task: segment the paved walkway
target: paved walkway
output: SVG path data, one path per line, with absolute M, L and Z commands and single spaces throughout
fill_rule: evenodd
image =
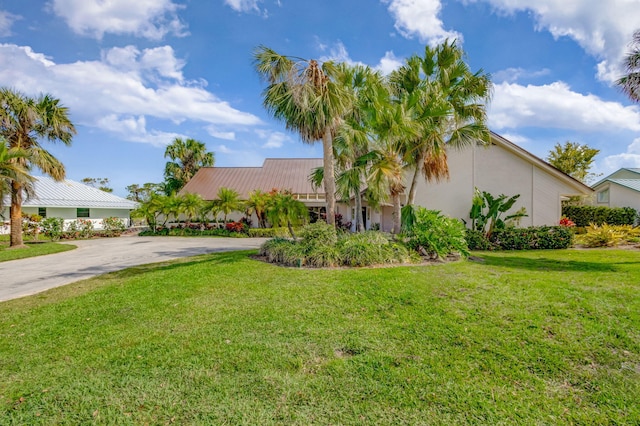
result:
M 0 262 L 0 301 L 10 300 L 44 291 L 53 288 L 106 273 L 124 269 L 133 266 L 208 253 L 258 248 L 266 240 L 253 238 L 198 238 L 122 236 L 124 237 L 75 241 L 69 243 L 76 245 L 77 249 L 61 253 L 5 262 Z

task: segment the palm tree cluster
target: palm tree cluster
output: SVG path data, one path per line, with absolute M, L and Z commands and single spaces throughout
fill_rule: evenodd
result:
M 150 195 L 148 199 L 141 202 L 139 208 L 131 215 L 144 219 L 154 231 L 159 227 L 165 227 L 169 221 L 177 221 L 183 216 L 188 227 L 197 218 L 201 223 L 207 223 L 212 218 L 217 223 L 221 215 L 223 223 L 227 223 L 229 215 L 234 212 L 242 212 L 248 220 L 255 212 L 259 227 L 266 228 L 268 224 L 273 227 L 282 227 L 287 226 L 293 235 L 292 227 L 300 224 L 306 219 L 307 213 L 306 205 L 295 199 L 291 192 L 286 190 L 273 190 L 268 193 L 257 190 L 251 193 L 248 200 L 242 200 L 238 192 L 232 189 L 223 187 L 218 190 L 215 200 L 207 201 L 203 200 L 198 194 L 190 193 L 165 195 L 157 192 Z
M 202 142 L 189 138 L 185 140 L 181 138 L 175 138 L 172 143 L 167 146 L 165 152 L 165 158 L 171 159 L 166 164 L 164 173 L 165 177 L 164 189 L 166 194 L 170 194 L 178 192 L 195 174 L 202 167 L 210 167 L 214 165 L 215 160 L 214 153 L 206 151 L 206 145 Z
M 428 181 L 449 178 L 447 152 L 451 149 L 462 149 L 476 143 L 487 144 L 491 135 L 486 124 L 486 105 L 490 99 L 492 87 L 489 75 L 480 70 L 474 73 L 464 59 L 464 51 L 454 42 L 446 41 L 435 47 L 426 46 L 423 56 L 413 55 L 396 71 L 386 77 L 366 66 L 309 60 L 281 55 L 264 46 L 258 47 L 254 55 L 256 71 L 268 82 L 263 94 L 265 108 L 277 119 L 283 121 L 288 129 L 298 133 L 303 142 L 310 143 L 322 140 L 323 146 L 323 167 L 314 171 L 310 178 L 316 186 L 324 184 L 327 202 L 327 221 L 333 225 L 336 193 L 343 200 L 353 200 L 355 211 L 360 213 L 363 197 L 373 208 L 390 201 L 393 206 L 393 232 L 399 232 L 401 224 L 401 204 L 414 205 L 420 174 Z M 362 230 L 362 218 L 356 213 L 356 230 Z
M 30 196 L 34 179 L 31 174 L 34 167 L 56 180 L 63 180 L 65 176 L 65 169 L 62 163 L 40 145 L 41 140 L 56 141 L 69 145 L 76 130 L 69 117 L 68 109 L 60 104 L 59 100 L 47 94 L 32 98 L 12 89 L 2 88 L 0 92 L 0 200 L 6 191 L 11 195 L 10 219 L 11 227 L 10 246 L 19 247 L 23 245 L 22 232 L 22 204 L 24 195 Z

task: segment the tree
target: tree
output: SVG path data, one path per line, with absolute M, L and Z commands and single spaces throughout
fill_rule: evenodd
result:
M 243 204 L 239 196 L 238 192 L 232 189 L 223 187 L 218 190 L 217 194 L 217 198 L 213 202 L 213 206 L 217 208 L 219 212 L 223 213 L 224 217 L 224 221 L 226 224 L 228 215 L 232 212 L 242 210 Z
M 260 190 L 253 190 L 249 195 L 249 197 L 246 203 L 246 207 L 250 210 L 248 216 L 251 216 L 251 213 L 254 212 L 258 220 L 258 226 L 261 228 L 266 228 L 266 218 L 265 214 L 267 203 L 270 195 Z
M 599 176 L 589 172 L 595 157 L 600 151 L 585 144 L 582 145 L 574 142 L 566 141 L 563 145 L 556 143 L 554 147 L 550 152 L 547 160 L 552 166 L 582 182 L 585 183 L 591 178 Z
M 0 215 L 2 215 L 5 194 L 10 193 L 12 182 L 17 181 L 21 183 L 25 191 L 28 195 L 32 193 L 32 183 L 34 179 L 19 161 L 28 158 L 28 153 L 22 149 L 16 148 L 8 148 L 6 141 L 0 138 Z
M 138 202 L 144 202 L 148 200 L 155 194 L 159 194 L 164 193 L 162 184 L 150 183 L 146 183 L 141 186 L 137 184 L 130 185 L 125 188 L 128 192 L 127 199 Z
M 203 207 L 203 200 L 199 194 L 191 193 L 186 193 L 179 197 L 180 212 L 185 214 L 187 224 L 190 224 L 194 217 L 195 217 L 199 214 Z
M 266 213 L 267 218 L 272 227 L 278 227 L 287 226 L 292 237 L 295 241 L 297 238 L 292 227 L 304 223 L 308 215 L 308 209 L 302 202 L 294 198 L 291 191 L 285 190 L 279 191 L 275 190 L 270 193 L 270 197 L 268 201 Z
M 635 102 L 640 102 L 640 30 L 637 30 L 633 35 L 630 51 L 625 58 L 623 63 L 627 74 L 615 82 L 628 97 Z
M 81 180 L 81 183 L 101 190 L 108 193 L 112 193 L 114 189 L 110 187 L 110 182 L 109 178 L 96 178 L 86 177 Z
M 414 55 L 407 60 L 404 65 L 390 75 L 390 81 L 395 101 L 406 103 L 405 109 L 412 112 L 412 118 L 418 126 L 417 137 L 405 139 L 406 145 L 403 149 L 407 164 L 414 168 L 407 200 L 408 205 L 414 205 L 417 189 L 418 177 L 421 173 L 427 181 L 449 179 L 449 170 L 447 160 L 447 150 L 451 148 L 462 149 L 478 142 L 489 143 L 490 133 L 486 124 L 486 104 L 490 98 L 492 86 L 489 76 L 481 70 L 473 74 L 464 59 L 464 52 L 456 43 L 447 41 L 435 47 L 426 46 L 424 56 Z
M 69 146 L 76 131 L 74 126 L 69 118 L 68 109 L 60 104 L 59 100 L 47 94 L 41 95 L 37 98 L 31 98 L 19 92 L 4 87 L 0 91 L 0 136 L 6 140 L 9 148 L 17 148 L 27 151 L 27 156 L 13 160 L 28 170 L 35 166 L 43 173 L 59 181 L 65 178 L 65 170 L 63 164 L 50 153 L 41 147 L 40 140 L 47 140 L 53 142 L 59 141 Z M 23 245 L 22 232 L 22 200 L 25 187 L 23 182 L 14 179 L 11 183 L 11 206 L 10 213 L 11 227 L 10 246 L 18 247 Z
M 263 105 L 275 118 L 284 122 L 287 129 L 298 133 L 303 142 L 312 143 L 322 140 L 323 148 L 324 186 L 327 205 L 327 222 L 335 226 L 335 183 L 333 149 L 333 137 L 344 116 L 350 109 L 352 105 L 348 91 L 335 81 L 337 71 L 333 62 L 324 62 L 321 66 L 317 61 L 281 55 L 264 46 L 259 46 L 254 53 L 255 67 L 258 73 L 269 84 L 263 93 Z
M 167 162 L 165 168 L 165 191 L 167 195 L 180 190 L 195 174 L 201 167 L 210 167 L 214 165 L 215 160 L 214 153 L 206 151 L 206 145 L 199 141 L 192 139 L 187 139 L 175 138 L 171 144 L 167 146 L 164 157 L 172 160 Z

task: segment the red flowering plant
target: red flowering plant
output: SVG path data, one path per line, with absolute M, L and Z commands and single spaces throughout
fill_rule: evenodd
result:
M 559 223 L 560 226 L 567 227 L 575 227 L 576 225 L 572 220 L 568 218 L 563 216 L 560 220 Z

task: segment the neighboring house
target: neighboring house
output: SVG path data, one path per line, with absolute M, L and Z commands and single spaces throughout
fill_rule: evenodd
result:
M 596 194 L 594 198 L 593 204 L 597 206 L 616 207 L 631 207 L 640 211 L 640 168 L 622 168 L 596 183 L 592 187 Z
M 438 182 L 427 182 L 421 177 L 415 203 L 430 209 L 441 211 L 448 216 L 468 220 L 475 187 L 496 196 L 503 194 L 510 196 L 521 194 L 512 211 L 525 207 L 528 215 L 519 222 L 523 226 L 556 225 L 561 217 L 562 200 L 575 195 L 592 195 L 592 189 L 495 133 L 492 133 L 492 143 L 488 147 L 477 145 L 464 150 L 447 152 L 451 179 Z M 221 167 L 201 168 L 181 192 L 199 193 L 206 201 L 215 199 L 219 187 L 235 188 L 244 200 L 253 189 L 260 189 L 267 192 L 274 188 L 290 190 L 313 211 L 324 211 L 325 200 L 323 188 L 313 189 L 308 178 L 313 169 L 322 166 L 322 159 L 266 159 L 262 167 Z M 377 225 L 383 230 L 388 231 L 392 228 L 392 207 L 386 204 L 378 212 L 365 204 L 362 212 L 367 229 Z M 351 221 L 355 213 L 348 203 L 340 202 L 337 206 L 337 212 L 343 215 L 345 221 Z
M 109 217 L 119 217 L 126 226 L 130 224 L 130 211 L 137 207 L 137 203 L 71 180 L 66 180 L 58 182 L 48 177 L 35 177 L 34 188 L 35 196 L 23 201 L 22 209 L 23 213 L 32 214 L 37 214 L 43 217 L 60 217 L 64 219 L 66 224 L 77 219 L 91 220 L 94 224 L 94 229 L 102 229 L 102 219 Z M 10 200 L 8 196 L 4 201 L 5 209 L 1 211 L 4 221 L 0 234 L 9 232 L 9 210 Z

